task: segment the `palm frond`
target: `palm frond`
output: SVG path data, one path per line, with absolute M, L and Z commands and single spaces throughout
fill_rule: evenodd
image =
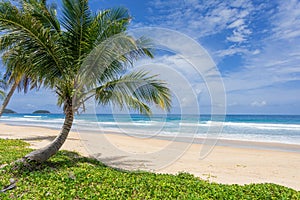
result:
M 60 28 L 60 24 L 56 16 L 56 4 L 53 3 L 49 5 L 47 5 L 45 0 L 44 1 L 32 0 L 23 0 L 22 3 L 23 9 L 25 10 L 41 22 L 44 26 L 45 27 L 52 29 L 57 32 L 61 32 Z
M 4 90 L 7 88 L 7 84 L 5 80 L 3 79 L 4 78 L 0 79 L 0 99 L 3 99 L 5 96 L 6 95 Z
M 92 19 L 92 15 L 89 8 L 87 0 L 80 0 L 76 1 L 70 0 L 63 0 L 63 7 L 62 26 L 66 29 L 64 41 L 65 45 L 69 47 L 70 55 L 72 55 L 73 63 L 79 63 L 80 67 L 80 60 L 85 53 L 87 48 L 87 39 L 89 36 L 88 30 Z
M 0 99 L 3 99 L 5 96 L 6 95 L 4 91 L 0 89 Z
M 35 71 L 40 73 L 40 75 L 46 72 L 52 76 L 58 76 L 63 74 L 64 72 L 61 61 L 64 59 L 59 58 L 63 55 L 63 50 L 57 41 L 60 35 L 56 34 L 53 34 L 50 29 L 46 27 L 29 13 L 23 13 L 10 3 L 8 2 L 0 2 L 0 31 L 5 31 L 5 35 L 9 35 L 12 37 L 18 38 L 18 43 L 13 43 L 24 51 L 30 57 L 32 65 Z
M 18 83 L 18 89 L 19 93 L 22 89 L 26 94 L 28 91 L 28 89 L 39 88 L 39 87 L 42 83 L 42 78 L 40 78 L 34 74 L 33 75 L 31 69 L 31 65 L 26 57 L 26 53 L 16 48 L 12 48 L 4 52 L 2 58 L 3 62 L 6 66 L 6 71 L 3 77 L 7 85 L 11 85 L 17 83 Z
M 16 35 L 11 34 L 4 34 L 6 35 L 2 35 L 0 38 L 0 52 L 5 52 L 5 51 L 10 49 L 17 41 L 18 43 L 18 38 L 14 36 Z
M 79 75 L 83 85 L 89 85 L 93 86 L 99 84 L 101 85 L 106 82 L 115 79 L 125 72 L 125 71 L 134 61 L 143 56 L 147 55 L 151 55 L 151 49 L 147 49 L 143 43 L 143 39 L 137 40 L 123 33 L 112 36 L 108 39 L 104 41 L 94 49 L 84 61 L 80 70 Z
M 120 8 L 113 8 L 100 13 L 98 15 L 93 22 L 96 26 L 95 28 L 96 40 L 93 44 L 98 45 L 105 40 L 106 40 L 112 36 L 117 34 L 124 33 L 124 31 L 126 31 L 128 25 L 131 19 L 131 17 L 127 9 L 123 7 L 118 7 Z
M 5 79 L 4 78 L 3 76 L 1 80 L 0 78 L 0 89 L 6 90 L 7 88 L 7 83 Z
M 148 76 L 147 72 L 142 71 L 134 72 L 119 78 L 113 81 L 107 83 L 97 88 L 95 97 L 99 104 L 106 104 L 110 102 L 117 105 L 121 107 L 128 106 L 145 114 L 149 114 L 149 112 L 145 112 L 150 107 L 146 107 L 146 103 L 149 104 L 153 103 L 157 105 L 163 109 L 169 110 L 171 106 L 171 96 L 170 92 L 165 83 L 158 79 L 155 78 L 158 76 Z

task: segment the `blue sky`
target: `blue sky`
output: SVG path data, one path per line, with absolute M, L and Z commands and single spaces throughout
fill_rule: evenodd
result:
M 300 114 L 300 0 L 269 0 L 261 1 L 239 0 L 233 1 L 211 0 L 163 0 L 141 1 L 115 0 L 90 0 L 91 6 L 95 12 L 102 9 L 119 6 L 124 6 L 128 8 L 133 18 L 130 28 L 158 27 L 171 29 L 187 35 L 196 41 L 206 50 L 213 60 L 223 80 L 226 96 L 226 107 L 227 113 L 244 114 Z M 8 107 L 20 112 L 31 112 L 37 109 L 48 109 L 54 112 L 62 112 L 55 104 L 55 94 L 49 91 L 33 91 L 27 94 L 15 94 Z M 176 55 L 157 55 L 157 61 L 166 64 L 172 65 L 171 61 Z M 205 108 L 209 100 L 199 98 L 198 102 L 204 113 L 210 110 Z M 196 87 L 194 73 L 184 73 L 185 78 Z M 177 113 L 184 108 L 175 103 L 172 113 Z M 174 69 L 181 71 L 180 67 L 184 68 L 184 64 Z M 108 108 L 103 109 L 98 112 L 107 112 Z

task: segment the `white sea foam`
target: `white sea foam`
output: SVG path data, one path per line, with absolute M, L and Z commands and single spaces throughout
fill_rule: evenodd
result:
M 25 118 L 42 118 L 42 116 L 36 116 L 28 115 L 24 115 Z
M 154 120 L 145 120 L 139 119 L 130 121 L 126 118 L 116 118 L 116 121 L 110 121 L 114 119 L 109 117 L 110 118 L 101 117 L 101 121 L 96 121 L 98 118 L 83 116 L 74 120 L 74 129 L 81 131 L 85 130 L 89 131 L 104 132 L 117 132 L 125 134 L 131 134 L 169 136 L 200 137 L 204 138 L 212 136 L 217 137 L 221 139 L 236 140 L 254 141 L 275 142 L 296 144 L 300 144 L 300 124 L 287 124 L 275 122 L 274 123 L 236 122 L 204 121 L 198 121 L 197 119 L 185 120 L 176 119 L 174 120 L 167 120 L 162 118 L 161 122 L 158 118 Z M 55 117 L 51 116 L 18 115 L 16 116 L 4 116 L 0 118 L 0 122 L 11 124 L 20 125 L 39 126 L 60 129 L 64 121 L 63 115 L 59 115 Z
M 235 122 L 224 122 L 224 126 L 241 127 L 246 127 L 258 129 L 262 129 L 277 130 L 300 130 L 300 125 L 298 124 L 277 124 L 259 123 L 253 123 Z

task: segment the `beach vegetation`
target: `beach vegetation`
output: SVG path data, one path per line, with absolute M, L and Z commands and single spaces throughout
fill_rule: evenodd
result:
M 83 157 L 74 152 L 65 151 L 61 151 L 44 163 L 35 166 L 35 169 L 28 170 L 14 170 L 9 164 L 17 158 L 26 154 L 30 151 L 27 143 L 19 140 L 6 140 L 0 139 L 0 190 L 13 183 L 13 189 L 0 193 L 0 199 L 234 199 L 238 200 L 243 199 L 284 199 L 295 200 L 300 199 L 300 192 L 286 187 L 270 183 L 260 184 L 239 185 L 235 184 L 231 185 L 213 183 L 199 178 L 187 173 L 180 173 L 176 175 L 164 174 L 159 174 L 141 171 L 130 171 L 120 170 L 109 167 L 94 159 Z
M 7 65 L 13 73 L 16 67 L 34 80 L 42 81 L 42 86 L 53 90 L 57 95 L 58 105 L 62 107 L 65 115 L 65 119 L 60 133 L 50 144 L 43 148 L 34 151 L 24 156 L 20 161 L 30 163 L 42 163 L 58 152 L 65 141 L 73 124 L 74 114 L 84 112 L 86 101 L 93 98 L 101 105 L 106 105 L 110 103 L 121 108 L 127 107 L 143 114 L 151 114 L 150 104 L 155 104 L 164 109 L 169 110 L 171 105 L 170 92 L 165 82 L 161 80 L 155 75 L 150 75 L 145 71 L 130 71 L 129 69 L 136 60 L 142 57 L 153 57 L 153 49 L 150 41 L 143 37 L 135 38 L 129 35 L 126 31 L 131 19 L 128 9 L 122 7 L 104 10 L 95 14 L 90 11 L 88 0 L 62 0 L 62 15 L 58 18 L 56 14 L 56 7 L 52 5 L 47 5 L 47 1 L 31 0 L 14 2 L 0 1 L 0 12 L 1 50 L 7 52 L 6 61 L 13 64 L 21 60 L 14 52 L 22 51 L 22 65 Z

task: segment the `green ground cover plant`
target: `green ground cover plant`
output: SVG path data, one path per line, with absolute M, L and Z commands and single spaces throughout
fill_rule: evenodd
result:
M 292 189 L 282 186 L 274 184 L 252 184 L 243 186 L 237 185 L 229 185 L 213 183 L 200 179 L 188 173 L 181 173 L 177 175 L 158 174 L 147 172 L 133 172 L 120 170 L 109 167 L 94 159 L 83 157 L 74 152 L 65 151 L 61 151 L 48 161 L 30 170 L 22 169 L 14 170 L 9 164 L 32 150 L 28 146 L 28 144 L 20 140 L 6 140 L 0 139 L 0 190 L 9 185 L 12 178 L 17 181 L 15 188 L 0 194 L 0 199 L 300 199 L 300 193 Z

